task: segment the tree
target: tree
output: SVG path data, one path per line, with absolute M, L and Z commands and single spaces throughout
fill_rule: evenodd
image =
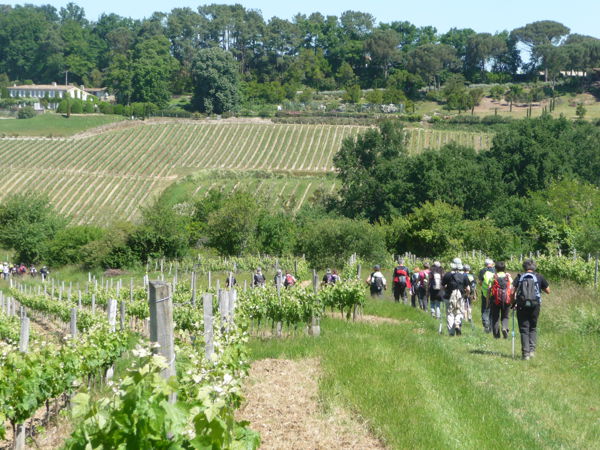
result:
M 400 53 L 398 48 L 400 43 L 400 37 L 397 32 L 391 29 L 377 29 L 365 40 L 365 50 L 369 65 L 377 70 L 376 76 L 380 76 L 385 80 L 388 78 L 389 72 L 393 66 L 399 62 L 400 58 Z
M 583 120 L 587 111 L 583 103 L 578 103 L 576 109 L 576 116 L 577 116 L 579 120 Z
M 523 95 L 523 87 L 518 84 L 509 85 L 506 91 L 504 96 L 506 100 L 510 103 L 509 111 L 512 112 L 513 102 L 519 101 Z
M 224 112 L 234 110 L 239 104 L 241 100 L 239 74 L 237 65 L 230 53 L 218 48 L 199 49 L 194 60 L 192 72 L 193 77 L 194 93 L 192 100 L 192 106 L 197 110 L 206 113 L 213 113 L 220 114 Z
M 410 72 L 420 75 L 429 85 L 437 89 L 441 85 L 440 75 L 443 70 L 453 70 L 457 68 L 459 64 L 459 60 L 456 56 L 456 51 L 453 47 L 443 44 L 427 44 L 417 47 L 408 53 L 407 58 L 407 67 Z
M 458 74 L 454 74 L 448 79 L 442 90 L 442 94 L 446 102 L 446 108 L 450 110 L 456 110 L 460 111 L 465 110 L 469 107 L 467 100 L 468 95 L 467 94 L 466 82 L 463 76 Z
M 554 21 L 547 20 L 534 22 L 513 30 L 511 34 L 530 49 L 532 63 L 534 70 L 541 60 L 543 65 L 544 52 L 541 50 L 545 46 L 556 46 L 560 44 L 564 38 L 569 33 L 570 29 L 561 23 Z M 545 67 L 545 80 L 548 81 L 548 71 Z
M 359 86 L 357 84 L 346 87 L 345 91 L 343 95 L 343 101 L 347 102 L 348 103 L 353 103 L 355 104 L 360 102 L 362 92 Z
M 46 196 L 29 192 L 22 194 L 10 194 L 0 205 L 0 226 L 4 230 L 0 236 L 0 241 L 5 247 L 14 249 L 17 253 L 17 259 L 25 264 L 38 263 L 46 258 L 49 243 L 58 231 L 65 227 L 67 221 L 57 213 Z
M 485 80 L 486 67 L 491 60 L 501 55 L 507 51 L 507 45 L 505 40 L 500 36 L 487 33 L 479 33 L 470 36 L 467 40 L 465 59 L 465 72 L 472 78 L 475 74 L 479 74 L 481 80 Z

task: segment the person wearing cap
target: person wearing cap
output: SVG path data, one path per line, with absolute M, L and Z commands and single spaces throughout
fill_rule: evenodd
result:
M 404 304 L 408 304 L 407 289 L 410 291 L 411 289 L 410 270 L 405 266 L 403 259 L 398 259 L 398 266 L 395 267 L 392 275 L 393 285 L 393 293 L 395 301 L 399 302 L 402 297 Z
M 482 323 L 485 333 L 491 333 L 491 308 L 489 296 L 491 292 L 491 287 L 494 280 L 495 269 L 494 261 L 488 258 L 485 261 L 485 267 L 479 271 L 478 277 L 481 287 L 481 311 Z
M 464 298 L 464 307 L 465 317 L 472 325 L 472 304 L 476 298 L 476 283 L 474 275 L 471 273 L 471 269 L 470 265 L 466 264 L 463 267 L 464 274 L 469 279 L 470 293 Z
M 429 275 L 430 278 L 429 283 L 429 294 L 431 310 L 431 314 L 435 319 L 439 320 L 441 316 L 440 307 L 441 302 L 443 301 L 444 293 L 442 282 L 444 275 L 444 271 L 439 261 L 435 261 Z
M 261 268 L 259 267 L 254 275 L 253 278 L 252 286 L 255 287 L 264 287 L 266 283 L 266 280 L 264 275 L 262 272 Z
M 274 279 L 274 285 L 277 287 L 283 287 L 284 283 L 284 277 L 281 269 L 277 269 Z
M 322 280 L 322 286 L 327 286 L 335 284 L 336 281 L 332 272 L 330 268 L 327 268 Z
M 450 336 L 459 336 L 463 333 L 461 329 L 463 314 L 463 298 L 470 293 L 470 289 L 468 279 L 462 271 L 463 267 L 462 262 L 459 258 L 455 258 L 451 265 L 451 272 L 446 273 L 442 281 L 445 291 L 445 299 L 447 307 L 447 325 Z
M 387 282 L 385 278 L 381 272 L 381 268 L 378 264 L 373 267 L 373 272 L 369 276 L 366 281 L 370 288 L 370 292 L 372 297 L 382 297 L 387 286 Z

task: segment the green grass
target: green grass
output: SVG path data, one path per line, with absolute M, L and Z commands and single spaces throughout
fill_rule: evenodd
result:
M 538 351 L 535 359 L 527 362 L 511 358 L 511 340 L 495 340 L 482 332 L 478 313 L 474 332 L 466 323 L 463 337 L 438 336 L 438 323 L 423 312 L 388 301 L 369 301 L 365 313 L 398 319 L 401 323 L 375 325 L 323 319 L 321 338 L 302 337 L 251 341 L 251 352 L 254 359 L 269 357 L 294 358 L 319 356 L 324 372 L 321 381 L 321 393 L 325 404 L 342 405 L 365 418 L 376 435 L 392 448 L 594 448 L 600 429 L 598 406 L 600 402 L 600 359 L 598 355 L 599 335 L 583 335 L 571 329 L 557 326 L 558 311 L 565 312 L 568 289 L 559 289 L 555 295 L 547 297 L 541 316 Z M 517 354 L 520 345 L 517 331 Z M 598 296 L 589 300 L 597 302 Z
M 0 136 L 4 135 L 9 136 L 32 136 L 59 137 L 70 136 L 89 129 L 125 119 L 123 117 L 110 115 L 80 115 L 67 118 L 62 115 L 53 113 L 47 113 L 30 119 L 10 119 L 0 120 Z

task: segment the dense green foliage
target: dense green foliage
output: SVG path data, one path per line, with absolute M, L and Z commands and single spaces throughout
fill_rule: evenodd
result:
M 441 34 L 432 26 L 419 27 L 407 21 L 377 22 L 370 13 L 348 10 L 336 16 L 318 13 L 298 14 L 291 20 L 274 17 L 266 20 L 259 11 L 239 5 L 212 4 L 191 8 L 175 8 L 167 13 L 157 12 L 142 21 L 105 13 L 96 21 L 87 20 L 83 7 L 70 3 L 60 9 L 47 5 L 3 5 L 0 17 L 0 73 L 3 79 L 47 83 L 61 79 L 65 71 L 69 71 L 69 79 L 79 84 L 98 87 L 105 85 L 114 91 L 120 103 L 151 102 L 163 108 L 171 95 L 198 91 L 200 81 L 209 80 L 210 102 L 206 103 L 206 93 L 197 92 L 196 110 L 219 113 L 230 110 L 239 100 L 235 79 L 239 74 L 245 83 L 245 98 L 250 103 L 279 103 L 285 99 L 309 100 L 314 90 L 347 89 L 349 101 L 356 101 L 356 88 L 385 88 L 384 98 L 374 100 L 395 103 L 418 96 L 420 87 L 427 85 L 437 88 L 455 73 L 472 82 L 504 83 L 522 78 L 520 71 L 534 80 L 542 70 L 552 82 L 565 70 L 585 71 L 600 64 L 600 40 L 570 32 L 566 26 L 552 21 L 538 21 L 513 30 L 492 34 L 454 28 Z M 452 95 L 448 103 L 452 109 L 469 109 L 469 97 Z M 521 61 L 519 46 L 527 48 L 531 56 L 528 62 Z M 204 78 L 199 69 L 207 67 L 215 71 Z M 305 92 L 300 96 L 295 95 L 299 88 Z

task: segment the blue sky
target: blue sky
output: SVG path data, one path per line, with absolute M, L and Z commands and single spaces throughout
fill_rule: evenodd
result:
M 479 32 L 490 32 L 510 30 L 536 20 L 556 20 L 571 28 L 572 32 L 600 37 L 598 22 L 600 15 L 600 0 L 502 0 L 497 2 L 469 0 L 382 1 L 334 0 L 327 1 L 305 0 L 298 2 L 279 0 L 225 1 L 217 0 L 202 2 L 183 0 L 170 1 L 146 0 L 142 2 L 117 0 L 80 0 L 74 2 L 85 9 L 88 19 L 96 20 L 102 12 L 113 12 L 123 16 L 138 18 L 146 17 L 156 11 L 169 12 L 172 8 L 188 6 L 194 9 L 199 5 L 207 3 L 240 3 L 249 8 L 261 10 L 265 19 L 275 16 L 290 19 L 298 12 L 306 14 L 317 11 L 325 15 L 340 15 L 343 11 L 350 10 L 368 12 L 375 16 L 378 22 L 389 22 L 397 20 L 407 20 L 419 26 L 433 25 L 442 33 L 452 27 L 471 28 Z M 27 0 L 18 2 L 8 1 L 8 4 L 50 4 L 58 8 L 65 5 L 67 1 L 43 1 Z

